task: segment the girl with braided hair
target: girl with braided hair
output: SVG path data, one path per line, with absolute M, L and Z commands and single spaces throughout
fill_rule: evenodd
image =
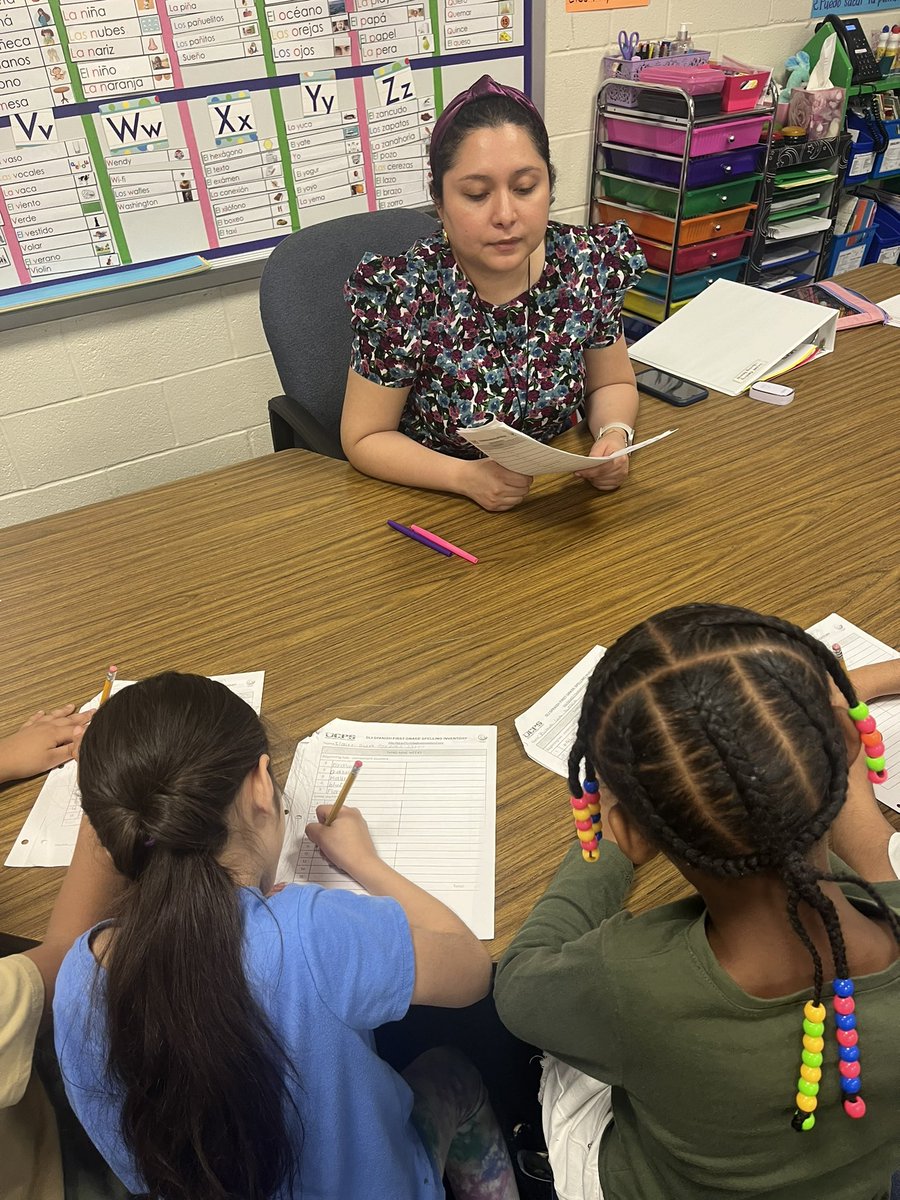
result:
M 900 1157 L 900 1038 L 900 870 L 900 840 L 879 810 L 868 775 L 881 765 L 864 700 L 900 691 L 900 660 L 846 674 L 828 648 L 790 623 L 730 606 L 692 605 L 667 610 L 632 629 L 605 654 L 589 681 L 568 768 L 575 808 L 597 800 L 603 820 L 598 850 L 574 848 L 499 965 L 495 989 L 500 1016 L 516 1035 L 546 1049 L 541 1102 L 557 1191 L 562 1200 L 721 1200 L 722 1196 L 785 1200 L 885 1200 Z M 699 895 L 633 917 L 624 908 L 634 869 L 660 852 L 669 858 Z

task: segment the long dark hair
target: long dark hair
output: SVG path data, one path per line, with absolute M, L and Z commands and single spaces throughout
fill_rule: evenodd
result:
M 900 943 L 900 921 L 869 883 L 854 876 L 836 876 L 808 861 L 809 850 L 824 836 L 847 798 L 847 748 L 829 692 L 830 678 L 851 707 L 858 703 L 852 685 L 832 653 L 819 641 L 788 622 L 735 607 L 699 604 L 672 608 L 640 624 L 618 640 L 598 664 L 588 685 L 568 768 L 572 795 L 581 796 L 579 773 L 583 760 L 587 780 L 602 778 L 635 826 L 675 859 L 714 876 L 734 878 L 771 871 L 787 886 L 787 919 L 812 958 L 815 1003 L 822 1001 L 823 961 L 797 912 L 805 901 L 822 919 L 838 978 L 852 974 L 838 914 L 819 882 L 852 880 L 873 898 Z
M 299 1125 L 287 1095 L 285 1055 L 250 990 L 243 968 L 241 912 L 234 881 L 218 860 L 228 838 L 230 808 L 242 784 L 269 748 L 264 728 L 251 708 L 222 684 L 199 676 L 165 673 L 124 689 L 99 710 L 87 729 L 80 752 L 79 779 L 84 810 L 118 871 L 132 882 L 123 899 L 110 952 L 105 956 L 109 1075 L 123 1091 L 121 1132 L 151 1195 L 177 1200 L 267 1200 L 294 1171 Z
M 551 160 L 548 133 L 544 122 L 510 97 L 501 95 L 488 95 L 473 100 L 459 109 L 430 159 L 432 175 L 430 187 L 432 199 L 438 203 L 443 201 L 443 177 L 453 165 L 462 142 L 469 133 L 481 128 L 498 128 L 508 124 L 516 125 L 526 130 L 537 152 L 547 166 L 550 186 L 551 201 L 556 179 L 556 172 Z

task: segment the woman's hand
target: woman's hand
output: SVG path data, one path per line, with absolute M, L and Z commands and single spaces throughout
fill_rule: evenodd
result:
M 331 826 L 326 826 L 325 822 L 331 809 L 331 805 L 319 805 L 316 810 L 317 822 L 306 825 L 305 834 L 334 866 L 355 878 L 357 870 L 366 864 L 379 859 L 366 823 L 361 811 L 348 805 L 343 806 Z
M 482 459 L 477 461 L 462 460 L 459 464 L 462 482 L 460 490 L 487 511 L 496 512 L 508 511 L 522 502 L 528 493 L 534 477 L 509 470 L 491 459 Z
M 595 468 L 588 468 L 574 473 L 577 477 L 585 480 L 597 489 L 603 491 L 615 490 L 623 483 L 629 472 L 630 456 L 625 454 L 619 458 L 599 465 Z M 595 442 L 589 453 L 590 457 L 604 457 L 624 448 L 628 444 L 624 432 L 618 429 L 610 429 L 602 438 Z
M 0 740 L 0 781 L 32 777 L 77 757 L 77 750 L 86 725 L 94 714 L 93 709 L 83 713 L 75 713 L 75 706 L 71 704 L 47 713 L 41 709 L 27 720 L 17 732 Z

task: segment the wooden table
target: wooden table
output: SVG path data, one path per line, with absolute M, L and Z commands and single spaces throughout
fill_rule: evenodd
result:
M 554 871 L 572 836 L 566 784 L 525 757 L 512 721 L 597 642 L 608 645 L 636 621 L 671 604 L 701 600 L 735 603 L 783 615 L 805 627 L 835 609 L 892 645 L 900 645 L 900 407 L 896 399 L 900 330 L 872 327 L 839 334 L 836 353 L 793 374 L 797 397 L 787 409 L 717 396 L 682 412 L 646 397 L 639 426 L 643 437 L 677 424 L 678 434 L 636 458 L 627 486 L 606 496 L 569 477 L 542 477 L 523 506 L 509 514 L 487 515 L 468 501 L 381 484 L 357 474 L 349 465 L 293 450 L 0 532 L 0 600 L 3 617 L 0 728 L 11 729 L 36 708 L 93 696 L 110 661 L 132 680 L 169 667 L 206 674 L 266 669 L 263 711 L 281 740 L 284 769 L 297 739 L 333 717 L 405 722 L 492 723 L 498 725 L 497 926 L 493 952 L 499 955 Z M 27 936 L 41 936 L 62 871 L 0 869 L 0 929 Z M 481 556 L 478 566 L 439 557 L 386 529 L 387 518 L 420 523 Z M 0 792 L 0 860 L 5 857 L 41 785 L 37 779 Z M 641 873 L 635 903 L 640 906 L 677 895 L 679 882 L 658 862 Z M 876 301 L 900 290 L 900 271 L 879 265 L 845 278 Z

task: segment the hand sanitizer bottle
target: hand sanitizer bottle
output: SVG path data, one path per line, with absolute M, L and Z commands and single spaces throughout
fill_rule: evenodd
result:
M 693 41 L 689 33 L 687 24 L 682 23 L 677 36 L 672 42 L 670 50 L 671 55 L 692 53 L 694 49 Z

